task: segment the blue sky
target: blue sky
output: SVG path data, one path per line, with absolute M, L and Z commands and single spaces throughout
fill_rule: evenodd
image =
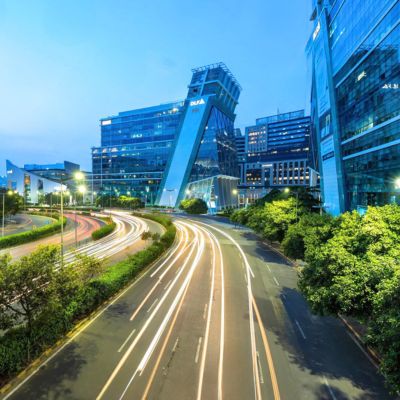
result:
M 0 46 L 2 53 L 0 68 L 0 173 L 4 173 L 4 160 L 8 158 L 20 165 L 27 163 L 43 163 L 68 160 L 80 163 L 84 169 L 90 169 L 90 147 L 100 143 L 99 118 L 127 110 L 185 98 L 192 68 L 220 61 L 225 62 L 243 87 L 237 114 L 236 125 L 241 128 L 254 122 L 256 117 L 308 107 L 307 67 L 304 50 L 310 29 L 309 21 L 311 0 L 170 0 L 166 1 L 110 0 L 0 0 Z

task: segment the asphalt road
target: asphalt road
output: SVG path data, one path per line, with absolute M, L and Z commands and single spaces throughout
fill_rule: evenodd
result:
M 40 227 L 54 222 L 54 219 L 49 217 L 27 214 L 16 214 L 16 215 L 6 219 L 5 232 L 5 236 L 6 236 L 32 230 L 35 227 Z
M 249 230 L 236 230 L 231 226 L 207 218 L 195 219 L 177 218 L 178 238 L 172 249 L 101 312 L 92 319 L 63 346 L 5 397 L 12 399 L 216 399 L 242 400 L 253 399 L 363 399 L 390 399 L 376 368 L 348 334 L 343 325 L 336 319 L 311 316 L 304 300 L 296 289 L 296 271 L 281 257 L 261 242 Z

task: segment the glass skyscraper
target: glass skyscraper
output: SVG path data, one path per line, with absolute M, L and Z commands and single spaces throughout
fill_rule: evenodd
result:
M 310 167 L 314 166 L 311 149 L 310 126 L 310 117 L 305 115 L 305 111 L 301 110 L 257 119 L 256 125 L 247 127 L 245 131 L 245 139 L 246 161 L 241 166 L 241 189 L 261 189 L 260 195 L 264 195 L 268 189 L 275 187 L 302 186 L 310 186 Z
M 369 205 L 381 205 L 387 203 L 400 201 L 396 180 L 400 177 L 400 60 L 399 55 L 400 33 L 400 1 L 386 0 L 354 0 L 318 1 L 314 0 L 312 19 L 314 27 L 307 49 L 312 69 L 312 110 L 313 124 L 319 149 L 319 164 L 324 203 L 326 210 L 334 214 L 353 209 L 363 210 Z
M 149 203 L 155 203 L 168 206 L 176 206 L 184 197 L 189 183 L 219 175 L 238 177 L 237 159 L 234 130 L 235 108 L 237 104 L 241 87 L 223 62 L 194 69 L 186 100 L 142 109 L 124 112 L 100 120 L 101 132 L 101 146 L 92 148 L 93 175 L 94 187 L 100 193 L 128 194 L 141 198 Z
M 107 117 L 100 120 L 101 136 L 101 146 L 92 148 L 92 161 L 94 188 L 99 193 L 111 193 L 135 196 L 153 203 L 156 197 L 159 186 L 176 138 L 181 117 L 184 110 L 184 102 L 175 102 L 131 111 L 121 112 L 116 116 Z

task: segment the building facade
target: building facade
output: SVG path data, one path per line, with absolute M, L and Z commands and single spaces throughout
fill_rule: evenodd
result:
M 126 194 L 138 197 L 149 203 L 175 207 L 184 197 L 189 183 L 218 175 L 237 176 L 238 172 L 234 130 L 235 108 L 237 104 L 241 88 L 225 64 L 220 63 L 194 69 L 186 100 L 147 108 L 120 113 L 114 116 L 101 119 L 101 146 L 92 148 L 93 178 L 95 190 L 100 193 Z
M 17 192 L 23 197 L 26 204 L 38 204 L 43 196 L 49 193 L 59 192 L 61 189 L 66 190 L 66 185 L 61 185 L 59 181 L 54 181 L 42 176 L 19 167 L 12 163 L 12 162 L 8 160 L 6 161 L 7 179 L 7 187 L 12 190 Z
M 400 33 L 400 1 L 386 0 L 354 0 L 314 1 L 312 17 L 313 29 L 307 48 L 312 74 L 312 93 L 311 110 L 315 134 L 319 150 L 319 161 L 323 199 L 326 210 L 335 215 L 348 210 L 358 209 L 363 210 L 369 205 L 380 205 L 400 201 L 396 180 L 400 177 L 400 62 L 399 55 Z
M 310 117 L 306 116 L 304 110 L 256 119 L 256 125 L 247 127 L 245 135 L 245 145 L 246 157 L 245 162 L 241 164 L 241 191 L 248 191 L 248 198 L 260 198 L 273 188 L 281 188 L 293 186 L 310 186 L 310 169 L 313 165 L 310 148 Z
M 92 148 L 92 157 L 93 179 L 95 190 L 99 193 L 112 193 L 128 195 L 145 199 L 150 203 L 154 203 L 168 161 L 176 138 L 182 114 L 184 110 L 184 102 L 175 102 L 126 112 L 122 112 L 115 116 L 100 119 L 101 135 L 101 146 Z

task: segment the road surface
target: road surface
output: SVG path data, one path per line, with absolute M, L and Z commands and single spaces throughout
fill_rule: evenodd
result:
M 331 399 L 391 399 L 375 366 L 353 340 L 339 321 L 332 318 L 322 318 L 311 315 L 305 302 L 296 289 L 296 273 L 285 260 L 261 242 L 248 230 L 234 230 L 232 226 L 209 219 L 176 218 L 177 239 L 171 250 L 91 320 L 32 374 L 21 380 L 5 398 L 10 399 L 174 399 L 226 399 L 230 400 L 273 399 Z
M 56 221 L 52 218 L 46 216 L 42 216 L 27 214 L 18 214 L 6 219 L 5 232 L 5 236 L 6 236 L 32 230 L 34 226 L 36 228 L 50 224 Z

